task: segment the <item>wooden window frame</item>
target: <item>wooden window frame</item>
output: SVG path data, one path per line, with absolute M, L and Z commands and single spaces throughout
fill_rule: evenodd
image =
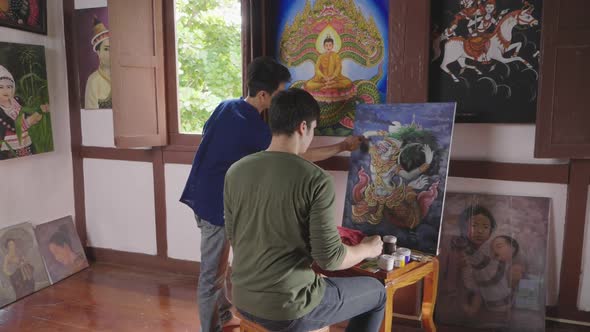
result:
M 180 117 L 178 103 L 178 90 L 176 34 L 175 17 L 175 1 L 164 1 L 164 27 L 166 94 L 166 119 L 168 127 L 168 144 L 163 150 L 168 151 L 187 151 L 194 152 L 201 142 L 202 134 L 188 134 L 180 132 Z M 266 23 L 265 14 L 269 4 L 269 0 L 241 0 L 241 7 L 242 16 L 241 39 L 242 61 L 242 73 L 246 72 L 247 65 L 253 58 L 267 53 L 266 38 L 262 38 L 265 34 Z M 242 78 L 243 96 L 247 93 L 245 74 Z

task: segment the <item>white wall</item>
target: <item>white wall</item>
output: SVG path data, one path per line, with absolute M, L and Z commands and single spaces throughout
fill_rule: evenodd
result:
M 165 169 L 166 195 L 167 233 L 168 245 L 168 255 L 173 258 L 196 261 L 200 261 L 200 231 L 197 226 L 192 210 L 186 205 L 179 201 L 191 168 L 191 165 L 166 164 Z
M 84 159 L 84 168 L 85 199 L 86 211 L 86 221 L 89 246 L 141 253 L 156 254 L 157 250 L 156 241 L 153 167 L 151 163 L 140 162 L 117 161 L 94 159 Z
M 0 228 L 25 221 L 30 221 L 37 224 L 69 215 L 74 215 L 73 181 L 68 101 L 66 59 L 64 36 L 62 0 L 49 0 L 47 5 L 48 13 L 48 32 L 47 36 L 0 27 L 0 41 L 25 44 L 44 45 L 46 50 L 47 75 L 49 87 L 50 108 L 55 151 L 29 157 L 0 161 Z

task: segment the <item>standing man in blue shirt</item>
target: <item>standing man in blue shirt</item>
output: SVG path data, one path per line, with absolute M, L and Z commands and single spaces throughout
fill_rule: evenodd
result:
M 238 321 L 230 312 L 231 304 L 226 296 L 225 280 L 230 246 L 225 234 L 224 221 L 223 191 L 225 174 L 231 165 L 243 157 L 267 149 L 272 137 L 270 129 L 261 117 L 261 113 L 270 107 L 272 97 L 280 91 L 284 90 L 291 77 L 288 69 L 268 56 L 255 59 L 248 67 L 247 72 L 248 97 L 244 98 L 228 100 L 221 102 L 204 126 L 202 139 L 193 162 L 192 168 L 180 201 L 186 204 L 193 209 L 198 226 L 201 230 L 201 253 L 200 274 L 198 286 L 198 295 L 199 313 L 202 332 L 221 332 L 224 326 L 236 325 Z M 343 151 L 352 151 L 359 148 L 361 137 L 348 137 L 340 143 L 308 150 L 302 157 L 311 161 L 323 160 Z

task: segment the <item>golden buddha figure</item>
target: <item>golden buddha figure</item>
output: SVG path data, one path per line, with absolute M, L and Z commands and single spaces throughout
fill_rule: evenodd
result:
M 342 60 L 335 49 L 334 39 L 328 33 L 323 41 L 324 52 L 318 58 L 315 64 L 315 73 L 313 77 L 304 84 L 304 88 L 320 101 L 331 102 L 350 98 L 354 94 L 354 90 L 353 82 L 348 78 L 342 74 Z

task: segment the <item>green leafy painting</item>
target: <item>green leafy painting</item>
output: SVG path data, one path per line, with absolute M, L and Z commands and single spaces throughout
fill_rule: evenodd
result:
M 44 46 L 28 45 L 0 42 L 0 160 L 21 157 L 53 151 L 53 137 L 51 123 L 51 116 L 49 112 L 49 99 Z

